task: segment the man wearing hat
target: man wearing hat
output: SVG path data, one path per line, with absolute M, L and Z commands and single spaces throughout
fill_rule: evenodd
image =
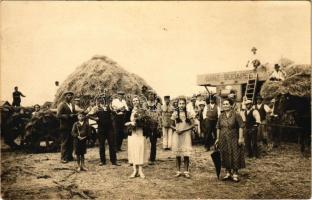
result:
M 203 112 L 203 118 L 205 121 L 206 129 L 205 136 L 205 140 L 204 144 L 207 151 L 209 151 L 211 146 L 215 143 L 216 135 L 216 125 L 219 117 L 221 113 L 220 109 L 216 104 L 216 98 L 215 96 L 211 96 L 206 99 L 207 104 Z
M 118 96 L 119 97 L 112 100 L 113 119 L 113 125 L 116 137 L 116 147 L 117 151 L 121 151 L 122 144 L 124 137 L 124 130 L 125 116 L 125 112 L 129 110 L 129 109 L 126 102 L 124 98 L 124 94 L 126 94 L 122 91 L 119 91 L 117 92 Z
M 204 143 L 204 138 L 206 130 L 206 125 L 204 121 L 203 116 L 204 110 L 206 106 L 206 102 L 202 100 L 198 102 L 198 116 L 197 116 L 199 123 L 200 136 L 199 136 L 201 140 L 201 143 Z
M 152 118 L 152 122 L 149 135 L 151 146 L 149 162 L 150 166 L 151 165 L 155 164 L 156 159 L 157 143 L 157 138 L 160 137 L 160 132 L 158 129 L 159 124 L 158 121 L 160 116 L 161 110 L 161 104 L 157 102 L 155 93 L 153 90 L 149 90 L 148 93 L 148 98 L 146 103 L 147 104 L 142 106 L 147 109 L 147 111 L 148 115 Z
M 172 146 L 172 131 L 173 131 L 171 127 L 171 117 L 174 110 L 170 104 L 170 96 L 164 96 L 164 100 L 165 104 L 161 107 L 161 117 L 163 136 L 163 149 L 166 150 L 170 150 Z
M 111 111 L 109 106 L 106 102 L 105 100 L 105 96 L 99 96 L 96 101 L 96 105 L 94 109 L 90 112 L 89 112 L 88 116 L 92 119 L 96 120 L 98 125 L 98 131 L 97 135 L 99 140 L 99 149 L 100 161 L 99 165 L 102 166 L 106 164 L 105 147 L 105 141 L 107 140 L 109 148 L 110 163 L 111 161 L 112 165 L 120 166 L 117 164 L 116 149 L 116 136 L 114 132 L 112 119 L 111 116 Z
M 57 110 L 57 116 L 60 120 L 60 124 L 61 144 L 61 161 L 62 163 L 66 163 L 73 160 L 73 154 L 72 156 L 73 150 L 73 139 L 71 135 L 72 128 L 74 123 L 76 120 L 75 107 L 71 102 L 73 98 L 74 94 L 74 93 L 70 91 L 66 91 L 63 95 L 64 97 L 64 101 L 59 104 Z
M 199 134 L 199 121 L 196 117 L 198 114 L 198 107 L 196 105 L 197 96 L 198 95 L 194 94 L 193 95 L 190 102 L 187 104 L 186 108 L 187 112 L 189 112 L 194 119 L 194 123 L 196 126 L 196 134 Z
M 258 132 L 258 136 L 261 137 L 264 144 L 267 144 L 268 135 L 267 134 L 266 119 L 266 115 L 271 112 L 271 110 L 268 105 L 264 104 L 263 102 L 263 98 L 260 96 L 258 96 L 257 99 L 257 104 L 253 106 L 253 109 L 257 110 L 259 112 L 260 116 L 261 124 L 259 125 Z
M 248 153 L 248 157 L 258 157 L 257 144 L 257 137 L 258 127 L 261 122 L 260 119 L 260 115 L 258 111 L 252 108 L 252 102 L 251 100 L 247 100 L 245 103 L 246 107 L 243 120 L 245 121 L 246 131 L 246 145 Z
M 280 66 L 279 64 L 275 64 L 274 66 L 274 70 L 270 76 L 269 79 L 272 81 L 284 81 L 286 76 L 286 73 L 284 71 L 280 70 Z

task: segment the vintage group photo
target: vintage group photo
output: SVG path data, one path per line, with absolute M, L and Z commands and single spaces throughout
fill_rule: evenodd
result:
M 0 56 L 1 168 L 1 199 L 20 199 L 311 199 L 311 4 L 306 1 L 1 1 L 0 6 L 1 47 Z

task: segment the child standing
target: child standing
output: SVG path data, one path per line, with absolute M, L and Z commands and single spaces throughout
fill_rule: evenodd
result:
M 194 123 L 193 116 L 191 116 L 191 114 L 186 111 L 186 98 L 181 96 L 178 100 L 178 110 L 173 113 L 171 118 L 174 122 L 174 125 L 171 127 L 176 131 L 173 133 L 172 144 L 172 149 L 176 156 L 176 162 L 177 172 L 175 176 L 178 177 L 182 175 L 181 168 L 181 164 L 182 158 L 183 156 L 185 172 L 183 173 L 186 178 L 190 178 L 189 167 L 191 151 L 192 151 L 192 143 L 191 136 L 192 130 L 194 127 Z
M 83 112 L 79 112 L 78 117 L 78 121 L 74 123 L 72 131 L 72 135 L 74 138 L 74 146 L 76 157 L 77 155 L 78 171 L 80 171 L 85 170 L 85 171 L 89 170 L 85 167 L 85 163 L 84 154 L 86 154 L 87 137 L 89 136 L 91 129 L 87 121 L 84 113 Z

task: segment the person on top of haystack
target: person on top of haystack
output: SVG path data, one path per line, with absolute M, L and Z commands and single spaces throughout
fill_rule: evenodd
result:
M 65 97 L 64 101 L 59 104 L 57 110 L 57 116 L 60 120 L 60 124 L 61 144 L 61 161 L 62 163 L 66 163 L 69 161 L 73 161 L 73 154 L 72 156 L 73 150 L 73 138 L 71 134 L 72 128 L 77 118 L 76 114 L 75 107 L 71 102 L 73 98 L 74 94 L 74 93 L 70 91 L 66 91 L 63 95 Z
M 286 74 L 282 69 L 281 71 L 280 66 L 279 64 L 275 64 L 274 66 L 274 70 L 271 75 L 270 74 L 269 80 L 274 81 L 284 81 L 286 76 Z
M 21 97 L 27 97 L 24 95 L 19 91 L 18 92 L 18 87 L 16 87 L 18 86 L 14 87 L 13 98 L 12 106 L 15 107 L 19 107 L 21 102 Z
M 151 165 L 155 164 L 156 158 L 157 142 L 157 138 L 160 137 L 159 124 L 161 109 L 161 104 L 156 102 L 158 101 L 156 99 L 156 94 L 153 90 L 149 90 L 148 92 L 148 94 L 149 92 L 147 101 L 143 107 L 144 108 L 146 109 L 148 114 L 151 118 L 152 119 L 152 123 L 150 127 L 150 131 L 149 135 L 151 146 L 149 162 L 150 166 Z
M 113 112 L 113 124 L 116 137 L 116 145 L 117 151 L 122 151 L 121 146 L 122 148 L 122 143 L 125 135 L 124 134 L 125 113 L 125 112 L 129 110 L 125 99 L 124 98 L 125 93 L 122 91 L 118 91 L 117 94 L 118 94 L 118 98 L 113 99 L 111 104 Z

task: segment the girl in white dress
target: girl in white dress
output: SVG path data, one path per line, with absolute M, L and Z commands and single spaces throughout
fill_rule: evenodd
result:
M 131 121 L 126 123 L 126 126 L 132 126 L 132 131 L 131 136 L 128 137 L 128 157 L 129 163 L 133 164 L 133 172 L 129 178 L 133 178 L 139 175 L 141 178 L 145 178 L 142 167 L 144 163 L 146 163 L 148 160 L 147 144 L 147 140 L 143 133 L 143 127 L 137 123 L 137 120 L 140 114 L 144 113 L 144 111 L 141 107 L 139 98 L 135 97 L 134 99 L 133 97 L 133 103 L 134 107 L 131 114 L 130 120 Z
M 194 127 L 194 121 L 191 115 L 191 114 L 186 111 L 186 100 L 184 97 L 180 97 L 178 101 L 178 110 L 173 113 L 171 118 L 174 122 L 172 128 L 175 130 L 172 137 L 172 149 L 174 153 L 176 156 L 176 162 L 177 172 L 175 176 L 178 177 L 182 175 L 181 168 L 181 161 L 183 156 L 184 164 L 184 169 L 185 169 L 184 173 L 183 173 L 186 178 L 190 178 L 189 167 L 190 160 L 190 156 L 192 151 L 192 143 L 191 136 L 192 130 Z

